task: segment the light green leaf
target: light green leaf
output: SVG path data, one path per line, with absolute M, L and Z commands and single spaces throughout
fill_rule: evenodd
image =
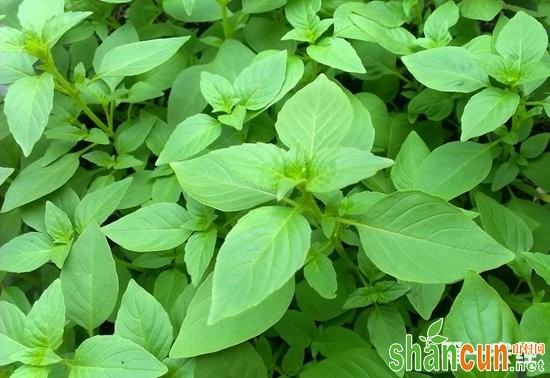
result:
M 267 369 L 262 359 L 255 350 L 249 343 L 243 343 L 241 344 L 221 351 L 196 358 L 195 362 L 196 366 L 194 372 L 194 378 L 229 377 L 255 377 L 262 378 L 267 376 Z
M 8 365 L 19 360 L 20 355 L 25 352 L 26 348 L 24 345 L 5 335 L 0 332 L 0 345 L 2 345 L 2 348 L 0 348 L 0 366 Z
M 477 20 L 486 21 L 491 21 L 503 8 L 504 1 L 500 0 L 462 0 L 459 6 L 461 15 L 466 18 Z
M 350 43 L 343 38 L 333 37 L 326 37 L 317 42 L 315 45 L 311 45 L 307 47 L 307 54 L 312 58 L 320 63 L 343 71 L 355 73 L 367 73 L 357 53 Z
M 500 55 L 510 62 L 518 66 L 522 66 L 528 63 L 540 61 L 543 56 L 546 52 L 548 47 L 548 37 L 545 27 L 534 18 L 522 11 L 518 11 L 502 28 L 499 33 L 495 44 L 495 48 Z
M 263 108 L 269 104 L 277 95 L 280 91 L 285 80 L 287 54 L 286 50 L 283 50 L 255 61 L 241 72 L 234 82 L 235 95 L 239 98 L 239 103 L 249 110 L 258 110 Z
M 311 348 L 314 355 L 316 354 L 317 350 L 325 357 L 330 358 L 333 356 L 338 356 L 342 351 L 351 350 L 358 348 L 369 348 L 370 344 L 362 337 L 357 333 L 350 329 L 338 326 L 330 326 L 319 332 L 315 339 L 312 343 Z
M 95 51 L 92 62 L 94 70 L 97 72 L 99 68 L 107 53 L 112 50 L 116 47 L 122 46 L 128 44 L 139 42 L 139 36 L 137 31 L 133 24 L 129 23 L 125 23 L 125 24 L 113 31 L 103 42 Z
M 95 222 L 100 225 L 115 211 L 128 189 L 134 178 L 129 177 L 124 179 L 99 188 L 91 192 L 86 194 L 78 204 L 75 210 L 75 224 L 78 231 L 82 232 L 90 222 Z
M 0 247 L 0 271 L 19 273 L 33 271 L 48 262 L 52 254 L 52 249 L 54 245 L 50 237 L 44 234 L 37 232 L 29 232 L 16 237 Z
M 242 105 L 237 105 L 232 108 L 230 114 L 223 114 L 218 116 L 218 120 L 223 124 L 230 126 L 238 130 L 242 130 L 247 113 L 246 108 Z
M 271 11 L 281 7 L 286 4 L 286 0 L 243 0 L 242 3 L 243 12 L 248 14 L 259 13 L 263 13 Z
M 210 153 L 191 160 L 179 162 L 174 162 L 170 164 L 175 173 L 178 180 L 185 193 L 204 204 L 223 211 L 237 211 L 246 209 L 268 201 L 277 199 L 276 190 L 267 190 L 246 181 L 225 167 L 219 160 L 218 155 L 227 153 L 221 150 L 217 150 L 216 153 Z
M 206 148 L 220 136 L 222 129 L 221 123 L 212 117 L 208 115 L 200 113 L 186 119 L 178 125 L 170 136 L 165 146 L 155 164 L 160 165 L 176 161 L 184 160 L 202 151 Z
M 493 199 L 479 192 L 475 193 L 475 199 L 484 229 L 497 241 L 515 253 L 519 253 L 525 251 L 529 251 L 533 245 L 533 237 L 531 231 L 522 219 L 510 210 Z
M 17 342 L 22 344 L 26 343 L 25 328 L 26 316 L 16 305 L 6 301 L 3 297 L 0 303 L 0 334 L 5 336 Z M 9 287 L 3 291 L 3 295 Z
M 187 22 L 202 22 L 215 21 L 221 19 L 221 8 L 217 0 L 203 0 L 195 1 L 190 15 L 188 12 L 189 6 L 183 0 L 163 0 L 162 5 L 165 12 L 176 19 Z
M 492 165 L 492 156 L 490 150 L 490 146 L 469 142 L 451 142 L 438 147 L 425 158 L 418 170 L 414 184 L 414 189 L 419 189 L 438 196 L 444 199 L 449 200 L 473 188 L 484 180 L 489 173 Z
M 392 360 L 389 354 L 390 347 L 393 343 L 397 343 L 401 345 L 405 345 L 405 338 L 406 334 L 405 323 L 402 317 L 397 309 L 393 307 L 381 306 L 376 306 L 373 309 L 368 319 L 368 329 L 370 340 L 374 346 L 378 354 L 387 365 Z M 396 373 L 397 375 L 403 377 L 404 371 L 402 370 Z
M 430 152 L 428 148 L 422 139 L 417 133 L 413 131 L 409 135 L 401 147 L 395 159 L 395 163 L 391 170 L 391 178 L 395 186 L 399 190 L 405 190 L 412 189 L 416 180 L 416 176 L 418 175 L 419 169 L 423 162 L 428 156 Z
M 394 164 L 392 160 L 376 156 L 369 152 L 349 147 L 333 147 L 321 149 L 313 155 L 312 159 L 308 164 L 308 181 L 305 188 L 309 191 L 322 193 L 342 188 L 374 175 L 378 171 Z
M 550 285 L 550 255 L 541 253 L 522 252 L 521 255 L 526 259 L 530 266 L 532 266 L 536 273 L 541 277 Z
M 158 360 L 162 360 L 168 353 L 173 340 L 173 331 L 168 314 L 158 301 L 150 294 L 138 285 L 134 280 L 130 280 L 122 299 L 115 323 L 115 335 L 129 340 L 139 345 L 155 356 Z
M 18 144 L 21 148 L 25 156 L 29 156 L 35 144 L 41 137 L 48 120 L 51 111 L 53 107 L 54 85 L 53 77 L 49 74 L 45 73 L 38 76 L 31 76 L 20 79 L 10 86 L 5 99 L 4 112 L 7 118 L 10 131 Z
M 328 299 L 332 299 L 336 297 L 337 283 L 337 276 L 331 261 L 325 254 L 318 254 L 305 265 L 304 270 L 304 276 L 310 286 L 316 290 L 321 296 Z
M 385 363 L 376 353 L 372 348 L 356 348 L 349 350 L 345 350 L 335 353 L 328 358 L 314 364 L 309 365 L 300 375 L 301 378 L 328 378 L 341 377 L 390 378 L 395 377 L 395 373 L 391 372 Z
M 116 243 L 129 250 L 138 252 L 159 251 L 174 248 L 180 245 L 190 236 L 191 232 L 185 225 L 190 218 L 186 210 L 176 203 L 157 203 L 141 208 L 121 218 L 114 222 L 102 227 L 103 233 Z
M 206 231 L 193 233 L 188 240 L 185 246 L 185 250 L 184 259 L 187 271 L 191 277 L 191 280 L 194 286 L 198 286 L 213 257 L 217 238 L 217 232 L 214 228 Z
M 174 268 L 172 269 L 164 270 L 157 276 L 154 284 L 153 293 L 154 296 L 158 301 L 167 311 L 171 311 L 177 299 L 186 288 L 188 284 L 187 276 L 178 269 Z
M 63 13 L 64 9 L 64 0 L 23 0 L 19 6 L 17 16 L 23 29 L 27 31 L 33 31 L 40 35 L 44 26 L 48 20 L 59 14 Z
M 86 329 L 92 335 L 93 329 L 105 321 L 114 309 L 117 300 L 118 290 L 118 279 L 112 254 L 106 239 L 96 223 L 90 223 L 77 240 L 63 267 L 60 275 L 65 301 L 67 318 Z
M 545 320 L 550 318 L 550 303 L 534 303 L 525 310 L 522 316 L 520 324 L 520 333 L 523 340 L 527 340 L 538 343 L 544 343 L 546 347 L 550 344 L 550 329 L 547 322 Z M 544 367 L 547 372 L 547 367 L 550 363 L 550 354 L 547 351 L 536 359 L 544 361 Z
M 43 293 L 39 299 L 34 303 L 32 308 L 27 317 L 25 331 L 26 342 L 33 347 L 41 347 L 48 348 L 55 350 L 62 344 L 65 321 L 65 305 L 60 280 L 56 279 Z
M 425 22 L 423 30 L 425 36 L 434 44 L 430 47 L 441 47 L 447 45 L 452 39 L 449 29 L 456 24 L 459 18 L 459 9 L 453 1 L 448 1 L 437 7 L 428 17 Z
M 0 84 L 6 85 L 14 83 L 20 79 L 34 74 L 33 64 L 36 59 L 27 54 L 15 53 L 0 53 Z
M 103 77 L 132 76 L 141 74 L 150 70 L 163 63 L 176 53 L 181 46 L 190 38 L 188 37 L 176 37 L 172 38 L 158 39 L 136 42 L 118 46 L 107 52 L 99 64 L 96 76 Z
M 79 158 L 78 154 L 68 154 L 63 156 L 51 164 L 44 166 L 44 158 L 39 159 L 28 166 L 17 175 L 7 190 L 2 208 L 0 212 L 5 213 L 42 197 L 54 191 L 62 186 L 73 176 L 79 165 Z
M 401 280 L 420 283 L 451 283 L 462 279 L 469 268 L 480 272 L 498 267 L 514 259 L 515 255 L 492 239 L 458 209 L 443 200 L 422 192 L 407 191 L 394 193 L 382 199 L 370 208 L 369 213 L 353 224 L 357 227 L 363 248 L 368 256 L 379 269 Z
M 410 285 L 411 289 L 406 295 L 409 301 L 414 308 L 423 319 L 428 320 L 430 319 L 433 311 L 440 301 L 445 288 L 445 284 L 429 284 L 407 283 Z
M 153 356 L 140 346 L 130 341 L 117 336 L 95 336 L 87 339 L 77 348 L 71 366 L 69 378 L 110 377 L 125 378 L 143 378 L 160 377 L 169 370 Z
M 288 310 L 277 324 L 273 328 L 288 345 L 304 349 L 308 347 L 316 337 L 317 328 L 313 318 L 305 313 L 294 310 Z
M 83 20 L 92 14 L 92 12 L 65 12 L 57 15 L 47 21 L 42 32 L 43 40 L 51 49 L 65 33 L 77 25 Z
M 469 93 L 489 85 L 488 75 L 482 68 L 476 60 L 471 52 L 462 47 L 448 46 L 418 52 L 401 58 L 407 68 L 417 80 L 429 88 L 446 92 L 454 92 Z
M 251 211 L 241 218 L 228 234 L 218 254 L 213 277 L 212 304 L 208 320 L 209 324 L 214 324 L 224 319 L 241 313 L 259 304 L 293 277 L 297 270 L 303 266 L 310 244 L 311 230 L 308 223 L 304 217 L 294 210 L 282 207 L 262 207 Z
M 22 365 L 13 372 L 10 376 L 12 378 L 25 378 L 29 377 L 38 378 L 48 378 L 50 374 L 51 370 L 51 366 L 42 366 Z
M 47 200 L 46 204 L 45 219 L 46 230 L 55 243 L 64 244 L 69 244 L 72 242 L 74 234 L 72 223 L 66 213 L 51 202 Z
M 508 306 L 500 297 L 497 292 L 480 277 L 476 272 L 469 270 L 466 274 L 462 289 L 455 299 L 450 311 L 445 320 L 443 335 L 454 341 L 473 344 L 513 343 L 518 341 L 519 331 L 517 322 L 514 315 Z M 458 371 L 454 374 L 460 378 L 473 376 L 472 372 Z M 487 376 L 474 370 L 475 377 Z M 504 377 L 506 373 L 502 372 L 498 377 Z
M 461 142 L 474 137 L 480 136 L 490 132 L 503 125 L 515 113 L 520 101 L 520 96 L 512 92 L 506 92 L 497 88 L 488 88 L 473 96 L 466 105 L 461 120 L 462 128 L 461 137 Z
M 239 99 L 238 99 L 232 84 L 223 76 L 205 71 L 200 73 L 200 89 L 203 96 L 212 107 L 214 112 L 220 112 L 231 113 L 232 108 L 238 103 Z
M 213 325 L 209 325 L 207 321 L 212 302 L 212 274 L 204 282 L 199 288 L 190 305 L 178 336 L 170 352 L 170 357 L 193 357 L 199 355 L 218 351 L 240 343 L 258 335 L 266 330 L 278 321 L 286 311 L 292 299 L 294 292 L 294 280 L 290 281 L 274 292 L 259 304 L 233 317 L 226 318 Z
M 317 79 L 300 90 L 286 102 L 278 115 L 278 119 L 275 126 L 280 140 L 289 147 L 296 145 L 301 146 L 306 153 L 306 158 L 310 159 L 314 153 L 325 147 L 337 146 L 350 129 L 354 114 L 350 103 L 347 97 L 339 87 L 325 76 L 321 74 Z
M 154 126 L 158 119 L 155 115 L 142 111 L 138 120 L 136 121 L 127 121 L 118 126 L 115 133 L 115 142 L 114 144 L 115 148 L 119 154 L 127 154 L 133 152 L 143 145 L 144 142 Z

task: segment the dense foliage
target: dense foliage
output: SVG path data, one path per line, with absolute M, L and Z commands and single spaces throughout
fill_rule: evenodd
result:
M 550 151 L 550 111 L 549 1 L 461 0 L 344 1 L 340 0 L 4 0 L 0 1 L 0 83 L 8 89 L 0 105 L 0 292 L 0 377 L 252 377 L 277 376 L 324 377 L 426 377 L 435 372 L 390 371 L 390 344 L 404 342 L 407 333 L 428 343 L 444 340 L 477 344 L 529 341 L 550 343 Z M 479 373 L 448 372 L 438 376 L 515 376 L 506 372 Z M 541 359 L 550 365 L 550 352 Z

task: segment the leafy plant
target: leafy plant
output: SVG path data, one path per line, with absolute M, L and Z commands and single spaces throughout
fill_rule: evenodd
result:
M 10 0 L 0 3 L 0 85 L 6 85 L 0 113 L 0 291 L 0 375 L 18 377 L 203 377 L 324 376 L 421 377 L 432 372 L 391 371 L 389 348 L 411 334 L 429 346 L 449 342 L 480 344 L 550 341 L 547 292 L 550 284 L 550 127 L 548 28 L 550 8 L 544 1 L 464 0 L 460 1 L 234 0 Z M 455 376 L 484 374 L 457 370 Z M 511 376 L 507 371 L 494 371 L 491 376 Z

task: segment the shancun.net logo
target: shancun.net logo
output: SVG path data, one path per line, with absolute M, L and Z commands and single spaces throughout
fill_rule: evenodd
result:
M 423 345 L 413 342 L 413 336 L 407 333 L 405 344 L 393 343 L 388 350 L 390 359 L 389 366 L 395 372 L 404 370 L 409 371 L 421 371 L 428 372 L 464 370 L 468 372 L 473 370 L 484 371 L 544 372 L 544 362 L 541 357 L 545 352 L 545 343 L 528 342 L 484 344 L 474 344 L 449 341 L 447 337 L 440 335 L 443 325 L 443 318 L 429 325 L 426 336 L 418 336 Z

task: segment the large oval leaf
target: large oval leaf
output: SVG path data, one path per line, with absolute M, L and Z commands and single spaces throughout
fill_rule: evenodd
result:
M 236 226 L 229 232 L 219 252 L 213 274 L 212 304 L 208 320 L 211 325 L 221 320 L 241 313 L 259 304 L 281 287 L 303 266 L 310 244 L 311 230 L 307 220 L 294 209 L 282 207 L 263 207 L 250 212 L 240 219 Z
M 516 255 L 497 243 L 459 210 L 441 199 L 422 192 L 406 191 L 394 193 L 380 200 L 369 209 L 369 213 L 354 223 L 358 230 L 362 245 L 368 256 L 379 269 L 401 280 L 420 283 L 450 283 L 463 279 L 469 268 L 479 272 L 498 267 L 514 259 Z
M 212 302 L 212 275 L 199 288 L 190 305 L 178 336 L 170 352 L 170 357 L 185 358 L 218 351 L 240 343 L 258 335 L 273 325 L 283 316 L 291 301 L 294 293 L 294 280 L 290 281 L 259 304 L 235 316 L 224 319 L 214 325 L 208 325 L 207 320 Z

